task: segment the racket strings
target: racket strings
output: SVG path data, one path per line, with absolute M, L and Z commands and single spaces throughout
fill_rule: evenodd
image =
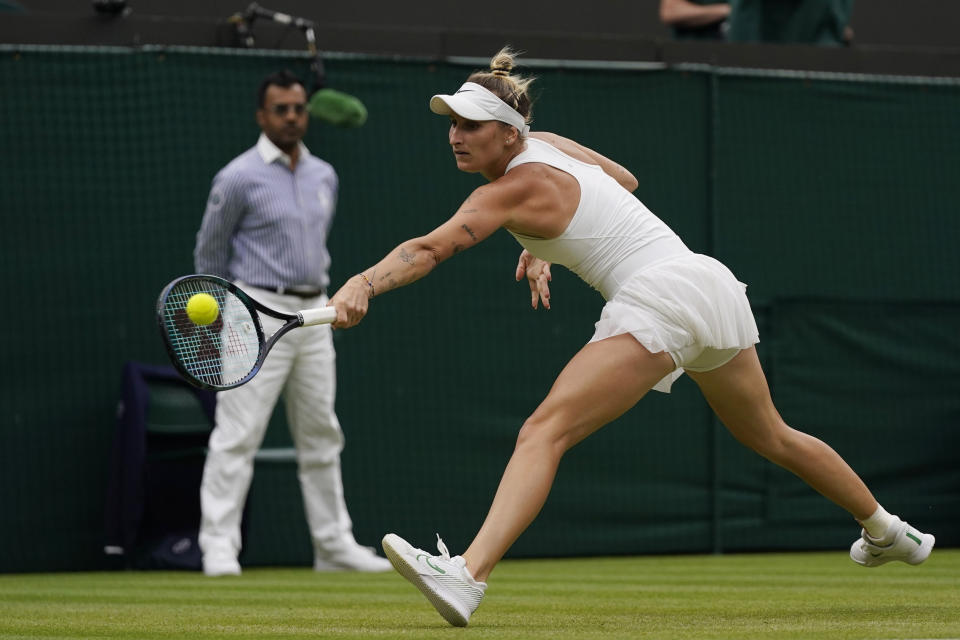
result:
M 187 279 L 172 288 L 165 299 L 162 312 L 167 338 L 176 358 L 187 372 L 201 382 L 214 386 L 230 386 L 242 380 L 253 371 L 259 358 L 261 345 L 255 320 L 244 302 L 228 289 L 215 281 L 204 279 Z M 209 325 L 197 325 L 186 314 L 186 303 L 197 293 L 205 293 L 213 296 L 219 307 L 218 317 Z

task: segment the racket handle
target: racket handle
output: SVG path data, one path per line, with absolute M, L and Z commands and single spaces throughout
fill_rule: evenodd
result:
M 296 313 L 301 322 L 301 326 L 309 326 L 330 323 L 336 320 L 337 316 L 337 312 L 334 306 L 302 310 Z

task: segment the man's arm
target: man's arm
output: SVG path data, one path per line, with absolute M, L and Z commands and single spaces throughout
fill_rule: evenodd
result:
M 232 236 L 243 214 L 242 182 L 237 175 L 226 175 L 221 171 L 213 180 L 200 228 L 197 235 L 193 254 L 196 273 L 205 273 L 230 278 L 229 268 L 232 246 Z
M 706 26 L 724 20 L 729 16 L 731 7 L 729 3 L 721 3 L 702 5 L 686 0 L 661 0 L 660 9 L 660 18 L 663 23 L 670 26 L 688 27 L 693 28 Z

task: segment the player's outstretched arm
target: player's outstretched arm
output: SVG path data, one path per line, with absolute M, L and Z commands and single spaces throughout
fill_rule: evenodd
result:
M 425 276 L 443 261 L 487 238 L 509 220 L 509 213 L 515 205 L 515 193 L 490 184 L 478 188 L 468 197 L 452 217 L 427 235 L 405 241 L 395 248 L 376 264 L 349 279 L 331 299 L 330 304 L 338 309 L 338 318 L 332 327 L 345 328 L 356 325 L 367 314 L 370 298 L 412 283 Z

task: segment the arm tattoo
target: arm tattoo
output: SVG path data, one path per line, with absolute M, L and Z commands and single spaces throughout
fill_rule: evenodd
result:
M 410 264 L 415 264 L 415 258 L 414 254 L 409 253 L 401 246 L 399 254 L 399 259 L 403 262 Z
M 465 247 L 461 244 L 457 243 L 455 243 L 453 247 L 453 254 L 456 254 L 463 250 L 464 250 Z
M 461 226 L 470 236 L 473 240 L 475 243 L 477 240 L 477 238 L 475 234 L 471 228 L 466 224 L 462 224 Z

